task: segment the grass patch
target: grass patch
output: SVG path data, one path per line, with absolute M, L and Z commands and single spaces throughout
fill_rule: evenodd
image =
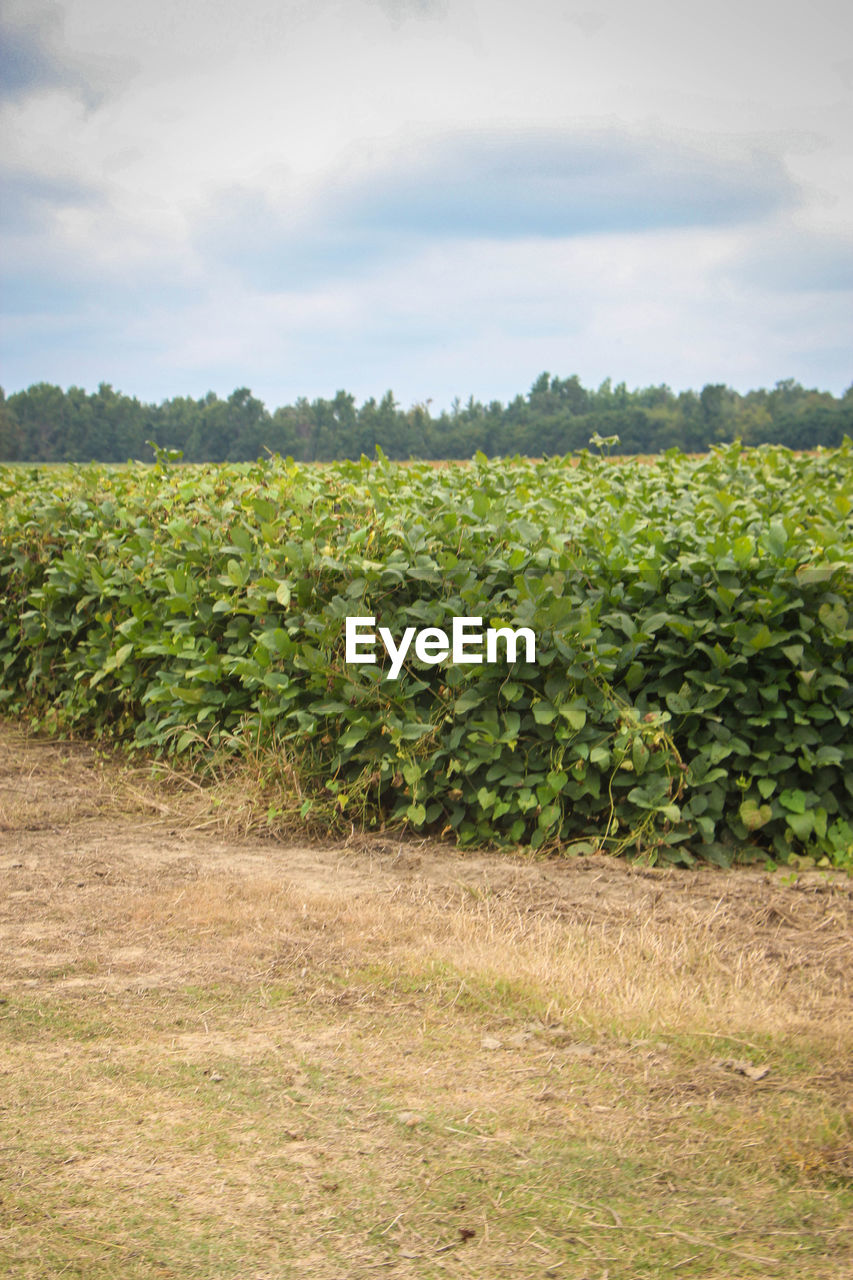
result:
M 16 827 L 14 854 L 1 860 L 0 1147 L 0 1270 L 17 1280 L 55 1276 L 237 1280 L 470 1277 L 757 1278 L 840 1280 L 852 1267 L 849 964 L 851 894 L 807 875 L 788 887 L 754 873 L 645 872 L 592 859 L 557 868 L 546 862 L 465 859 L 430 846 L 240 846 L 137 813 L 109 818 L 57 807 L 58 788 L 43 785 L 57 835 Z
M 768 1090 L 716 1067 L 707 1045 L 685 1037 L 654 1048 L 604 1040 L 588 1044 L 539 1032 L 501 1049 L 486 1048 L 496 1011 L 479 1001 L 447 1003 L 456 975 L 426 994 L 407 983 L 407 1004 L 393 1003 L 393 1025 L 352 1017 L 352 1008 L 326 1004 L 310 1045 L 302 1038 L 309 991 L 293 999 L 283 989 L 198 987 L 148 1001 L 32 998 L 5 1007 L 10 1072 L 5 1101 L 13 1177 L 6 1182 L 4 1243 L 9 1275 L 28 1277 L 59 1272 L 97 1277 L 159 1274 L 240 1276 L 251 1258 L 252 1275 L 295 1275 L 311 1260 L 312 1274 L 331 1276 L 396 1262 L 418 1276 L 459 1275 L 568 1273 L 584 1265 L 620 1276 L 738 1274 L 831 1276 L 853 1194 L 839 1173 L 839 1156 L 851 1133 L 841 1105 L 816 1105 L 818 1089 Z M 518 1005 L 510 984 L 510 1006 L 497 1000 L 503 1018 Z M 384 990 L 391 1003 L 401 994 L 390 982 Z

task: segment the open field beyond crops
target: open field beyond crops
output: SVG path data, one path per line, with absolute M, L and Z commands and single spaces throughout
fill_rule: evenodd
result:
M 17 1280 L 53 1277 L 243 1280 L 480 1277 L 634 1280 L 638 1276 L 847 1278 L 853 1269 L 850 966 L 853 885 L 840 874 L 642 868 L 602 856 L 552 861 L 458 851 L 434 842 L 373 837 L 318 845 L 249 840 L 228 827 L 234 805 L 176 774 L 154 783 L 149 769 L 118 763 L 84 745 L 31 738 L 8 721 L 0 727 L 0 1179 L 0 1270 Z

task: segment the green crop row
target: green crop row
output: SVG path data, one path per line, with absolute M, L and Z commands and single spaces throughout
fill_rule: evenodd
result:
M 853 755 L 851 667 L 853 548 L 851 443 L 802 457 L 781 449 L 732 446 L 697 461 L 673 451 L 651 464 L 620 463 L 585 453 L 574 459 L 490 461 L 481 456 L 466 467 L 403 466 L 379 460 L 311 467 L 277 459 L 252 465 L 116 467 L 0 468 L 0 709 L 48 724 L 110 735 L 156 752 L 276 750 L 301 782 L 305 815 L 325 796 L 349 819 L 455 834 L 457 841 L 641 850 L 658 859 L 730 862 L 745 851 L 787 860 L 793 852 L 830 865 L 853 865 Z M 429 665 L 411 654 L 393 682 L 381 646 L 375 666 L 346 663 L 344 631 L 347 616 L 372 616 L 398 638 L 408 626 L 450 628 L 453 616 L 481 616 L 485 626 L 529 627 L 537 637 L 536 661 Z

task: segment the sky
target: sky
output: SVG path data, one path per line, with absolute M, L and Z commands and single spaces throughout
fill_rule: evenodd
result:
M 719 381 L 743 391 L 789 378 L 840 394 L 853 382 L 853 8 L 844 0 L 325 0 L 0 0 L 0 382 L 7 394 L 41 381 L 93 390 L 102 382 L 147 401 L 248 387 L 270 407 L 348 390 L 359 402 L 392 389 L 399 403 L 447 408 L 455 397 L 508 401 L 546 371 L 596 387 L 608 376 L 631 387 L 667 384 L 676 391 Z

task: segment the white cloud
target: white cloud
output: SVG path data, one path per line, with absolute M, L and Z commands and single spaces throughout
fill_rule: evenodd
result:
M 842 389 L 851 379 L 849 227 L 853 218 L 849 77 L 842 55 L 853 33 L 849 11 L 834 0 L 701 4 L 696 0 L 565 2 L 557 0 L 243 0 L 152 0 L 140 7 L 108 0 L 7 0 L 2 9 L 15 61 L 0 110 L 5 172 L 16 215 L 2 247 L 10 272 L 2 379 L 9 390 L 39 379 L 92 383 L 104 379 L 147 397 L 248 384 L 273 402 L 348 387 L 361 396 L 395 387 L 400 397 L 505 396 L 524 389 L 541 368 L 595 382 L 608 374 L 634 382 L 772 381 L 788 375 Z M 598 177 L 579 180 L 578 139 L 591 140 Z

